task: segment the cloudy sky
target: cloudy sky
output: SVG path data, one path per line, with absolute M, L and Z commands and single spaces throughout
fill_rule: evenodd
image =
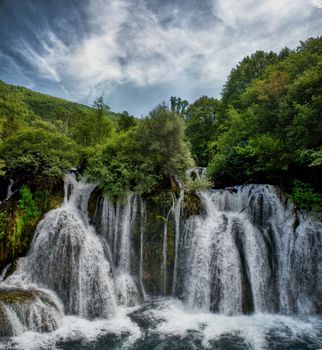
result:
M 138 116 L 144 115 L 158 103 L 174 95 L 193 101 L 202 95 L 219 97 L 222 86 L 230 70 L 246 55 L 258 50 L 277 51 L 286 46 L 293 48 L 298 46 L 299 41 L 322 34 L 322 0 L 92 0 L 0 0 L 0 79 L 6 82 L 25 86 L 38 91 L 89 104 L 98 96 L 103 94 L 107 103 L 116 111 L 126 110 Z

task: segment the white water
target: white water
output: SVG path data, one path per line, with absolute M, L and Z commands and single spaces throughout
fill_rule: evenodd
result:
M 322 323 L 321 319 L 312 317 L 303 319 L 296 318 L 279 315 L 259 314 L 252 316 L 227 316 L 220 314 L 215 314 L 198 310 L 191 310 L 187 309 L 186 305 L 176 300 L 171 299 L 162 301 L 159 306 L 145 312 L 147 317 L 153 320 L 161 320 L 154 331 L 162 338 L 178 336 L 181 339 L 195 333 L 201 340 L 201 346 L 205 349 L 226 349 L 219 343 L 216 347 L 216 341 L 231 337 L 237 337 L 241 339 L 243 347 L 237 347 L 243 349 L 266 350 L 271 349 L 268 340 L 271 337 L 278 336 L 281 343 L 276 342 L 275 344 L 281 344 L 293 341 L 305 342 L 305 339 L 311 338 L 317 344 L 322 344 Z M 285 347 L 279 345 L 278 350 Z M 235 338 L 234 343 L 238 342 Z M 298 347 L 292 347 L 293 350 Z
M 9 181 L 7 189 L 6 198 L 1 202 L 0 200 L 0 204 L 10 199 L 17 190 L 16 191 L 12 191 L 12 190 L 14 183 L 13 179 L 10 178 Z
M 259 312 L 272 312 L 310 314 L 318 312 L 321 306 L 321 257 L 322 225 L 300 214 L 295 218 L 293 207 L 282 202 L 282 198 L 273 186 L 259 185 L 250 185 L 234 189 L 211 192 L 204 191 L 199 194 L 204 210 L 203 214 L 189 218 L 185 225 L 184 236 L 181 246 L 181 271 L 183 283 L 182 296 L 189 306 L 197 306 L 204 310 L 212 310 L 229 315 L 252 311 Z
M 137 305 L 142 299 L 145 268 L 150 262 L 144 260 L 144 253 L 149 247 L 144 238 L 150 234 L 146 231 L 145 224 L 148 209 L 139 195 L 129 194 L 124 202 L 119 199 L 115 203 L 105 198 L 102 204 L 98 226 L 101 236 L 97 235 L 89 219 L 87 211 L 88 202 L 95 185 L 78 182 L 72 174 L 65 178 L 65 199 L 61 208 L 50 211 L 39 224 L 28 256 L 20 261 L 17 271 L 0 284 L 0 290 L 11 288 L 17 293 L 22 290 L 32 294 L 17 302 L 1 297 L 0 310 L 6 319 L 6 335 L 16 335 L 7 349 L 30 349 L 53 348 L 61 341 L 94 341 L 104 335 L 116 335 L 126 341 L 125 347 L 130 347 L 139 339 L 145 342 L 149 336 L 168 337 L 190 337 L 192 332 L 201 338 L 203 348 L 212 347 L 212 343 L 228 336 L 240 338 L 251 349 L 270 349 L 267 340 L 273 332 L 284 341 L 294 338 L 303 343 L 309 340 L 322 346 L 322 321 L 313 317 L 297 318 L 265 313 L 300 314 L 312 315 L 321 313 L 322 277 L 322 224 L 301 213 L 295 214 L 293 209 L 273 186 L 251 185 L 213 192 L 203 191 L 199 193 L 202 206 L 202 213 L 183 221 L 182 212 L 184 193 L 182 188 L 179 197 L 175 198 L 164 225 L 163 240 L 159 248 L 162 255 L 162 293 L 167 295 L 168 225 L 170 214 L 174 216 L 175 239 L 173 243 L 175 250 L 172 291 L 184 301 L 165 300 L 159 305 L 143 306 L 140 316 L 151 322 L 151 326 L 142 326 L 125 314 L 134 310 L 121 308 L 117 304 L 128 306 Z M 138 232 L 137 253 L 132 243 L 134 232 Z M 244 312 L 255 312 L 254 316 L 244 316 Z M 45 331 L 52 332 L 48 334 L 34 333 Z M 135 277 L 135 257 L 137 272 Z
M 144 236 L 146 217 L 147 213 L 146 212 L 146 205 L 142 198 L 140 197 L 140 248 L 140 252 L 139 271 L 139 275 L 140 283 L 143 294 L 143 298 L 145 299 L 146 295 L 143 281 L 144 275 Z
M 61 325 L 63 316 L 63 306 L 55 294 L 48 290 L 39 289 L 35 289 L 30 285 L 23 288 L 14 288 L 5 284 L 1 284 L 0 295 L 1 299 L 0 304 L 1 315 L 2 319 L 0 323 L 1 336 L 6 336 L 19 335 L 26 331 L 45 332 L 50 332 L 55 330 Z
M 173 199 L 173 203 L 171 207 L 168 212 L 164 222 L 163 239 L 162 252 L 162 256 L 161 277 L 161 288 L 163 295 L 167 295 L 167 270 L 168 258 L 167 254 L 168 246 L 168 226 L 170 214 L 173 212 L 175 204 L 175 198 L 173 193 L 172 201 Z
M 19 267 L 15 273 L 6 280 L 9 285 L 24 287 L 30 283 L 55 291 L 63 302 L 66 314 L 78 315 L 90 319 L 101 317 L 109 318 L 116 314 L 116 303 L 114 291 L 114 284 L 111 274 L 111 267 L 100 240 L 96 234 L 94 228 L 90 226 L 87 211 L 87 204 L 91 193 L 95 186 L 81 182 L 77 182 L 73 175 L 66 175 L 65 180 L 65 198 L 62 206 L 49 212 L 38 225 L 28 256 L 20 261 Z M 67 189 L 71 186 L 71 191 Z
M 138 211 L 138 201 L 141 205 L 140 218 L 140 225 L 141 235 L 143 236 L 145 214 L 145 209 L 142 209 L 144 205 L 142 199 L 139 199 L 137 195 L 129 194 L 123 204 L 120 198 L 118 199 L 115 206 L 109 198 L 104 198 L 102 206 L 101 223 L 101 232 L 107 243 L 113 246 L 112 254 L 115 267 L 115 289 L 118 303 L 122 305 L 131 306 L 138 304 L 144 296 L 144 290 L 142 281 L 143 271 L 143 246 L 140 255 L 142 270 L 138 282 L 132 275 L 132 233 L 136 224 Z
M 4 281 L 7 275 L 9 269 L 12 265 L 12 263 L 10 263 L 1 271 L 0 278 L 0 282 Z
M 6 200 L 10 199 L 13 194 L 12 188 L 14 184 L 13 178 L 12 180 L 10 177 L 9 182 L 9 184 L 8 185 L 6 199 L 4 200 Z
M 178 264 L 179 249 L 180 235 L 180 226 L 181 218 L 182 206 L 184 198 L 184 189 L 183 184 L 179 181 L 177 181 L 178 184 L 180 189 L 180 193 L 178 198 L 175 202 L 173 207 L 175 222 L 175 246 L 174 267 L 173 276 L 172 291 L 172 295 L 175 295 L 176 291 L 177 284 Z
M 80 341 L 87 345 L 92 343 L 93 348 L 95 348 L 95 343 L 97 339 L 103 336 L 119 338 L 124 336 L 125 333 L 127 336 L 123 343 L 124 343 L 124 349 L 129 349 L 134 342 L 142 336 L 140 328 L 130 320 L 126 313 L 132 309 L 124 309 L 118 308 L 118 314 L 111 320 L 97 320 L 89 321 L 85 319 L 73 316 L 68 316 L 64 317 L 60 326 L 58 329 L 50 333 L 37 333 L 34 331 L 25 332 L 2 343 L 0 343 L 0 349 L 7 350 L 17 349 L 18 350 L 41 350 L 45 349 L 56 350 L 60 350 L 61 348 L 58 344 L 62 342 L 75 342 Z

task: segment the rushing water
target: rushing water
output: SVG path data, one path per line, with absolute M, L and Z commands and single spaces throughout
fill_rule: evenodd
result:
M 321 243 L 322 239 L 322 223 L 313 221 L 302 213 L 296 214 L 292 206 L 284 203 L 277 189 L 268 185 L 247 185 L 247 186 L 220 191 L 210 192 L 203 191 L 199 194 L 205 211 L 202 215 L 191 217 L 187 220 L 181 245 L 182 298 L 190 305 L 196 305 L 206 310 L 211 310 L 229 315 L 251 312 L 294 314 L 312 314 L 321 313 L 322 299 Z
M 258 314 L 251 316 L 228 316 L 189 309 L 180 301 L 173 299 L 158 299 L 147 301 L 141 306 L 125 309 L 120 309 L 114 319 L 90 321 L 72 316 L 65 317 L 62 326 L 52 333 L 39 333 L 29 332 L 13 338 L 3 339 L 0 345 L 0 349 L 38 350 L 42 349 L 61 350 L 110 350 L 125 349 L 142 350 L 205 349 L 228 350 L 254 349 L 259 350 L 299 350 L 320 349 L 322 345 L 322 323 L 321 318 L 313 317 L 301 317 L 264 314 Z
M 165 208 L 160 241 L 152 240 L 154 249 L 157 243 L 160 259 L 153 261 L 148 253 L 151 248 L 147 223 L 151 209 L 143 198 L 136 194 L 129 194 L 126 198 L 112 199 L 99 196 L 94 219 L 88 216 L 88 203 L 95 185 L 77 181 L 74 175 L 66 175 L 65 180 L 65 198 L 61 207 L 49 212 L 39 224 L 28 255 L 20 260 L 15 272 L 7 278 L 7 270 L 3 272 L 0 287 L 0 349 L 153 349 L 157 350 L 176 349 L 322 349 L 322 225 L 319 220 L 310 218 L 306 213 L 297 213 L 276 187 L 265 185 L 251 185 L 215 191 L 202 191 L 198 193 L 201 205 L 200 215 L 183 216 L 184 188 L 180 187 L 180 193 L 172 195 L 172 206 Z M 159 268 L 161 285 L 159 289 L 162 296 L 149 297 L 149 288 L 143 284 L 149 277 L 148 268 Z M 201 167 L 191 170 L 190 175 L 199 178 L 205 173 Z M 168 265 L 171 250 L 173 263 Z M 168 275 L 173 269 L 172 281 Z

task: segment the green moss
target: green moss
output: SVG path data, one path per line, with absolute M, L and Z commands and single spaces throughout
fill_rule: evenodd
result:
M 32 193 L 29 187 L 23 186 L 21 190 L 21 195 L 19 200 L 10 199 L 0 206 L 0 269 L 9 263 L 21 256 L 25 255 L 28 250 L 36 228 L 43 215 L 51 209 L 59 207 L 62 201 L 63 197 L 62 191 L 55 189 L 49 189 Z
M 196 193 L 194 192 L 188 192 L 188 194 L 186 194 L 185 199 L 183 205 L 183 209 L 184 217 L 187 218 L 192 215 L 199 215 L 201 211 L 201 207 L 202 208 L 200 199 Z
M 294 180 L 293 185 L 292 193 L 291 196 L 296 206 L 301 209 L 307 210 L 311 210 L 322 211 L 322 194 L 314 192 L 314 191 L 310 185 L 299 180 Z
M 3 289 L 5 290 L 0 290 L 0 300 L 8 304 L 12 304 L 23 303 L 27 302 L 32 301 L 35 299 L 35 295 L 36 294 L 31 291 L 24 290 L 20 289 Z

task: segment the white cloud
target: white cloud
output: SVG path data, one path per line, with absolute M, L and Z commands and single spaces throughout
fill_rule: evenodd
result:
M 322 8 L 322 0 L 311 0 L 312 5 L 318 8 Z
M 132 1 L 118 0 L 92 0 L 87 10 L 89 32 L 80 39 L 75 39 L 72 45 L 67 45 L 47 28 L 41 39 L 42 44 L 37 51 L 24 43 L 19 50 L 29 62 L 35 66 L 43 77 L 64 85 L 73 96 L 81 98 L 90 94 L 98 95 L 103 89 L 108 94 L 115 85 L 130 83 L 137 86 L 156 86 L 160 84 L 177 84 L 179 88 L 178 94 L 189 94 L 189 89 L 195 94 L 199 87 L 222 84 L 230 69 L 244 56 L 258 49 L 267 50 L 277 50 L 287 45 L 296 46 L 297 42 L 315 34 L 316 28 L 309 23 L 314 9 L 308 0 L 244 0 L 240 1 L 228 0 L 218 0 L 213 2 L 213 18 L 199 29 L 190 25 L 194 19 L 194 11 L 181 13 L 177 6 L 171 14 L 171 21 L 166 25 L 162 24 L 163 17 L 148 7 L 143 0 Z M 321 0 L 311 0 L 315 7 L 319 7 Z M 160 96 L 161 101 L 165 96 Z

